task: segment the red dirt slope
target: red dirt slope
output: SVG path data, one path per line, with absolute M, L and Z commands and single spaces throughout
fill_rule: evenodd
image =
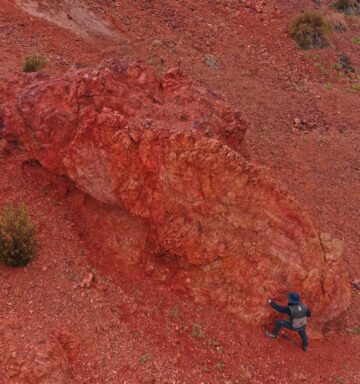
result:
M 0 383 L 255 383 L 360 383 L 359 363 L 360 343 L 358 335 L 349 335 L 347 330 L 359 325 L 360 294 L 353 289 L 353 304 L 347 313 L 328 326 L 328 333 L 322 341 L 312 341 L 309 353 L 305 354 L 290 340 L 282 338 L 276 341 L 264 339 L 262 329 L 245 326 L 215 307 L 203 307 L 189 299 L 180 285 L 169 291 L 151 277 L 122 276 L 99 255 L 98 244 L 89 252 L 80 240 L 87 230 L 80 218 L 74 217 L 75 197 L 67 204 L 59 179 L 50 183 L 50 177 L 37 168 L 21 168 L 22 154 L 15 151 L 11 156 L 1 154 L 0 203 L 24 200 L 38 225 L 42 248 L 38 259 L 23 271 L 0 267 Z M 350 31 L 332 36 L 333 45 L 320 51 L 303 52 L 297 48 L 286 32 L 288 20 L 299 11 L 315 6 L 312 0 L 255 2 L 190 0 L 176 1 L 85 0 L 80 3 L 122 39 L 118 42 L 105 36 L 84 36 L 26 12 L 10 0 L 0 0 L 0 72 L 2 76 L 20 68 L 24 55 L 37 52 L 50 59 L 46 71 L 61 72 L 71 67 L 93 66 L 110 57 L 140 58 L 161 72 L 177 65 L 216 92 L 220 92 L 235 108 L 245 112 L 251 124 L 247 137 L 252 158 L 270 168 L 275 176 L 286 184 L 318 227 L 345 241 L 347 246 L 346 259 L 351 279 L 360 277 L 359 199 L 360 181 L 359 151 L 360 131 L 359 94 L 356 90 L 357 75 L 347 75 L 332 68 L 341 53 L 347 53 L 355 67 L 360 68 L 360 48 L 350 40 L 360 34 L 359 19 L 347 17 Z M 96 279 L 90 289 L 79 289 L 79 283 L 92 272 Z M 204 337 L 193 336 L 193 324 L 199 324 L 204 331 Z M 40 1 L 46 9 L 52 4 L 68 6 L 69 2 Z M 320 9 L 329 14 L 331 1 L 322 1 Z M 2 90 L 0 98 L 4 98 L 12 89 Z M 129 232 L 134 223 L 125 220 Z M 74 191 L 74 195 L 82 201 L 83 197 Z M 201 336 L 198 326 L 194 335 Z

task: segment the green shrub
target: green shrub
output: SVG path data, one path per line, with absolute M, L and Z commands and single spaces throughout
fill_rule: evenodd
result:
M 23 66 L 23 72 L 35 72 L 39 71 L 45 66 L 47 62 L 46 58 L 43 57 L 38 55 L 29 55 L 31 56 L 26 56 L 25 59 Z
M 360 12 L 360 0 L 338 0 L 333 4 L 334 8 L 347 14 L 355 14 Z
M 22 205 L 15 206 L 9 205 L 4 208 L 0 215 L 0 260 L 11 266 L 24 266 L 34 257 L 36 250 L 35 228 L 28 216 L 26 208 Z
M 192 331 L 192 333 L 193 337 L 198 338 L 204 338 L 204 332 L 200 324 L 193 324 Z
M 321 48 L 328 45 L 327 37 L 331 29 L 329 25 L 321 14 L 315 11 L 307 11 L 301 14 L 300 14 L 294 18 L 290 24 L 289 29 L 290 34 L 297 42 L 300 47 L 304 49 L 317 48 Z
M 148 352 L 144 352 L 140 357 L 140 362 L 141 364 L 145 364 L 146 363 L 152 359 L 152 355 Z

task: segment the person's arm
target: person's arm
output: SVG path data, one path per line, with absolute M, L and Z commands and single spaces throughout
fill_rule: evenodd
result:
M 285 313 L 289 315 L 291 315 L 291 314 L 290 310 L 288 306 L 281 306 L 274 302 L 275 301 L 269 300 L 269 304 L 272 308 L 281 313 Z

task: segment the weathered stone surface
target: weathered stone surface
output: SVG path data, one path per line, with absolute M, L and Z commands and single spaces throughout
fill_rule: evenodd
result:
M 340 261 L 342 260 L 345 250 L 345 246 L 344 242 L 338 239 L 333 239 L 330 234 L 326 233 L 320 233 L 319 235 L 320 239 L 325 255 L 326 260 L 330 262 L 333 261 L 333 262 Z
M 332 252 L 324 251 L 319 235 L 308 218 L 284 188 L 273 180 L 266 169 L 255 166 L 249 162 L 244 141 L 246 125 L 238 112 L 234 112 L 221 98 L 186 80 L 174 69 L 160 79 L 140 64 L 129 65 L 122 61 L 112 61 L 93 71 L 86 70 L 71 73 L 56 79 L 40 79 L 17 93 L 16 101 L 11 101 L 2 107 L 5 135 L 19 138 L 33 158 L 38 159 L 44 167 L 56 173 L 68 176 L 79 188 L 104 203 L 120 206 L 147 223 L 149 227 L 149 252 L 178 258 L 190 267 L 181 272 L 197 300 L 214 299 L 245 320 L 260 321 L 268 317 L 270 312 L 264 304 L 267 297 L 278 298 L 288 290 L 299 290 L 317 314 L 319 321 L 329 320 L 347 308 L 350 302 L 350 291 L 336 241 L 332 240 Z

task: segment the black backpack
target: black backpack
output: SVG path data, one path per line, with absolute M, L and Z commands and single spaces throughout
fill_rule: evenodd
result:
M 297 329 L 305 327 L 307 323 L 307 318 L 306 314 L 308 310 L 306 304 L 296 304 L 298 305 L 293 305 L 289 306 L 291 314 L 290 318 L 291 322 L 292 325 L 294 329 Z

